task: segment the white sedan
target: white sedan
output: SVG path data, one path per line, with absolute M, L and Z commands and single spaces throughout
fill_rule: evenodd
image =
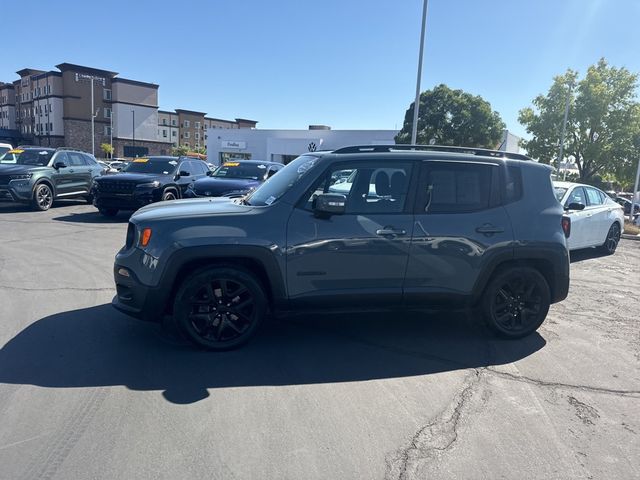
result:
M 569 249 L 573 250 L 590 247 L 599 247 L 605 254 L 613 254 L 619 242 L 624 223 L 623 208 L 602 191 L 592 186 L 575 183 L 554 181 L 554 189 L 557 199 L 563 206 L 571 220 L 571 230 L 568 245 Z

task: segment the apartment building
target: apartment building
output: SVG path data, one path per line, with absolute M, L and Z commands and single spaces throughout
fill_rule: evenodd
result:
M 5 83 L 0 86 L 0 109 L 3 119 L 3 125 L 15 132 L 21 143 L 26 143 L 53 147 L 66 146 L 77 148 L 102 156 L 100 149 L 101 143 L 113 143 L 115 156 L 130 157 L 151 154 L 169 154 L 171 143 L 158 138 L 157 132 L 158 116 L 158 85 L 119 77 L 117 72 L 66 63 L 55 66 L 60 71 L 45 71 L 27 68 L 16 72 L 20 78 L 10 84 L 14 90 Z
M 228 120 L 210 117 L 207 117 L 205 112 L 181 109 L 176 109 L 175 112 L 162 110 L 158 112 L 159 123 L 158 126 L 158 136 L 162 139 L 170 139 L 174 147 L 179 146 L 196 149 L 201 148 L 207 149 L 207 140 L 208 136 L 207 131 L 210 129 L 227 129 L 254 128 L 258 122 L 253 120 L 243 119 Z
M 15 86 L 11 83 L 0 82 L 0 128 L 3 132 L 2 138 L 6 136 L 8 141 L 16 135 L 11 135 L 10 131 L 15 131 L 16 128 L 15 123 Z

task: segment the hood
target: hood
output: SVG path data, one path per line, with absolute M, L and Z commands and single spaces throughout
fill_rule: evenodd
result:
M 185 199 L 166 202 L 159 202 L 148 205 L 138 210 L 132 215 L 131 220 L 135 223 L 173 218 L 180 218 L 197 216 L 228 215 L 242 214 L 251 211 L 254 207 L 237 203 L 230 199 L 226 198 L 207 198 L 205 199 Z
M 194 182 L 193 189 L 199 194 L 203 194 L 207 196 L 220 196 L 233 191 L 254 189 L 262 183 L 261 181 L 250 179 L 229 178 L 219 177 L 206 177 L 198 180 Z
M 8 164 L 0 164 L 0 175 L 11 175 L 27 173 L 33 172 L 39 170 L 48 169 L 51 167 L 36 166 L 30 165 Z
M 168 175 L 145 173 L 128 173 L 117 173 L 99 177 L 99 182 L 107 182 L 111 181 L 115 182 L 120 181 L 130 181 L 138 183 L 142 183 L 149 182 L 156 180 L 164 183 L 171 180 L 174 176 Z

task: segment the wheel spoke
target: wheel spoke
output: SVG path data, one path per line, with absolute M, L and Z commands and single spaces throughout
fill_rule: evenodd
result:
M 503 288 L 502 288 L 498 290 L 498 294 L 503 297 L 503 299 L 507 301 L 511 299 L 513 297 L 507 293 Z

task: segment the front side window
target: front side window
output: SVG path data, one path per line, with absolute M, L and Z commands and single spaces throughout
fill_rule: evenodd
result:
M 312 190 L 304 203 L 306 209 L 312 209 L 314 200 L 317 195 L 324 193 L 332 193 L 346 195 L 345 214 L 401 213 L 405 206 L 412 168 L 412 164 L 394 164 L 392 168 L 378 162 L 368 163 L 359 162 L 355 167 L 344 167 L 336 166 L 329 171 Z
M 478 211 L 489 208 L 491 197 L 492 171 L 495 168 L 491 165 L 455 162 L 431 162 L 426 167 L 426 173 L 422 176 L 418 188 L 423 199 L 418 211 L 429 213 L 461 213 Z

